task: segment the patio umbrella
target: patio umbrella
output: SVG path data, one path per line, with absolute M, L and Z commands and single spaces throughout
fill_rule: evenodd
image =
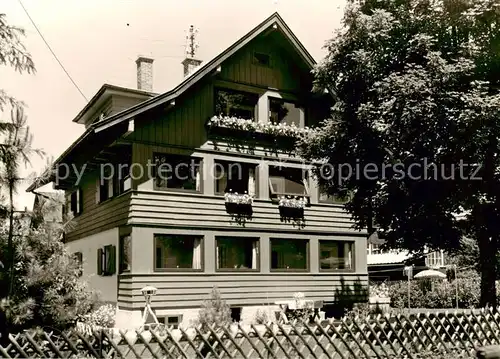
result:
M 427 269 L 429 270 L 424 270 L 418 273 L 413 277 L 416 279 L 445 279 L 447 278 L 445 274 L 439 271 L 431 269 Z

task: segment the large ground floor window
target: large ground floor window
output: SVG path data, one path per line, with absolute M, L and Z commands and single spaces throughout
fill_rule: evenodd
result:
M 257 271 L 259 268 L 259 241 L 257 238 L 237 237 L 216 237 L 216 262 L 218 270 L 253 270 Z
M 347 241 L 319 240 L 320 270 L 353 270 L 353 262 L 354 242 Z
M 178 269 L 191 270 L 203 270 L 202 251 L 202 237 L 198 236 L 178 235 L 155 235 L 155 268 L 158 270 L 174 270 Z
M 280 239 L 274 238 L 270 240 L 271 246 L 271 270 L 294 270 L 301 271 L 308 270 L 309 266 L 308 255 L 308 247 L 309 241 L 306 239 Z

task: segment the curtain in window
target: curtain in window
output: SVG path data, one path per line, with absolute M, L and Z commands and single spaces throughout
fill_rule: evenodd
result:
M 226 191 L 227 183 L 227 171 L 225 170 L 217 169 L 216 173 L 216 177 L 218 182 L 218 189 L 217 187 L 218 192 L 223 193 Z
M 258 251 L 258 241 L 253 241 L 252 246 L 252 260 L 251 269 L 257 269 Z
M 353 268 L 352 267 L 352 250 L 351 243 L 347 242 L 345 243 L 344 244 L 344 256 L 345 264 L 344 268 L 347 269 Z
M 248 188 L 248 193 L 250 196 L 254 196 L 255 194 L 255 169 L 251 167 L 250 169 L 249 167 Z
M 196 191 L 200 191 L 201 189 L 201 175 L 198 167 L 196 170 Z
M 193 259 L 192 268 L 195 269 L 201 269 L 201 260 L 202 262 L 201 253 L 201 239 L 195 239 L 193 245 Z

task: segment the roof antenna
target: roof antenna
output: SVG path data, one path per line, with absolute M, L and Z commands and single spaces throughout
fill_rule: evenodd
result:
M 199 47 L 199 45 L 196 39 L 197 35 L 199 31 L 198 29 L 195 29 L 193 25 L 190 25 L 190 27 L 186 36 L 186 56 L 189 58 L 195 58 L 196 52 Z
M 273 0 L 273 4 L 275 5 L 275 12 L 278 12 L 278 0 Z

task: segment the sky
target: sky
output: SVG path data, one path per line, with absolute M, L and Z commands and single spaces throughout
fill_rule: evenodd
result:
M 34 138 L 33 147 L 44 150 L 48 158 L 56 158 L 84 132 L 84 125 L 74 124 L 72 120 L 104 83 L 133 88 L 137 86 L 135 60 L 139 54 L 154 58 L 153 83 L 153 92 L 160 93 L 167 91 L 179 83 L 183 76 L 181 62 L 184 58 L 187 28 L 193 24 L 198 30 L 198 59 L 208 60 L 224 50 L 273 13 L 277 11 L 314 58 L 319 62 L 325 55 L 323 45 L 340 25 L 346 0 L 114 0 L 1 0 L 0 13 L 5 13 L 9 24 L 21 27 L 27 31 L 23 41 L 34 60 L 37 72 L 33 75 L 20 74 L 7 67 L 0 67 L 0 88 L 25 103 L 29 126 Z M 16 209 L 32 208 L 34 196 L 25 192 L 27 183 L 19 187 L 15 200 Z M 32 166 L 24 169 L 24 176 L 34 171 L 39 172 L 44 168 L 47 160 L 39 157 L 32 157 Z M 20 4 L 23 4 L 33 21 L 77 86 L 73 84 L 48 48 Z M 0 118 L 8 120 L 7 113 L 0 114 Z M 52 185 L 47 185 L 44 190 L 52 190 Z

